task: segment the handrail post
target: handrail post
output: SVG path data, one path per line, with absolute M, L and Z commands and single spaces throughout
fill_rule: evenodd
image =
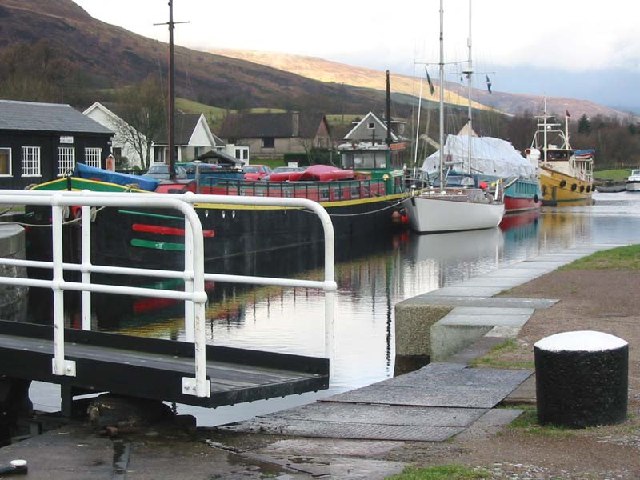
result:
M 184 284 L 185 292 L 193 293 L 194 289 L 194 269 L 193 271 L 194 258 L 193 233 L 189 219 L 185 215 L 185 233 L 184 240 L 185 248 L 184 261 L 185 279 Z M 187 342 L 194 342 L 194 327 L 195 329 L 194 304 L 191 300 L 185 301 L 185 338 Z M 185 195 L 192 195 L 192 193 L 190 192 Z
M 75 376 L 75 362 L 71 361 L 66 361 L 65 356 L 64 320 L 63 259 L 62 223 L 64 219 L 63 210 L 64 206 L 60 204 L 61 194 L 55 194 L 52 199 L 52 247 L 53 279 L 51 287 L 53 291 L 53 336 L 54 356 L 52 360 L 52 373 L 55 375 L 64 375 Z
M 91 260 L 91 207 L 87 205 L 82 205 L 81 210 L 81 243 L 82 283 L 87 284 L 91 283 L 91 272 L 90 274 Z M 91 330 L 91 292 L 84 290 L 81 293 L 81 322 L 82 330 Z

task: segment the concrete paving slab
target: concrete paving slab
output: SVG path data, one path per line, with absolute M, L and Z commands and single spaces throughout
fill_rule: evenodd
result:
M 451 285 L 429 293 L 427 295 L 431 297 L 452 296 L 482 297 L 490 297 L 499 293 L 504 289 L 497 287 L 468 287 L 457 285 Z
M 472 409 L 423 407 L 371 404 L 359 404 L 324 401 L 291 409 L 284 412 L 271 414 L 259 418 L 273 420 L 284 420 L 288 422 L 307 421 L 313 422 L 336 423 L 346 422 L 353 424 L 399 425 L 430 426 L 446 426 L 461 427 L 469 424 L 483 414 L 483 409 Z
M 486 315 L 490 316 L 499 315 L 531 315 L 535 312 L 535 308 L 527 307 L 522 308 L 514 307 L 474 307 L 460 306 L 455 308 L 451 313 L 461 315 L 475 315 L 482 316 Z
M 427 390 L 423 387 L 401 386 L 379 386 L 375 388 L 365 388 L 343 394 L 334 400 L 339 402 L 370 403 L 411 406 L 436 407 L 445 405 L 460 408 L 492 408 L 505 397 L 497 393 L 494 389 L 477 386 L 473 387 L 459 385 L 446 387 L 446 391 Z
M 316 456 L 320 455 L 325 456 L 329 455 L 350 456 L 369 456 L 371 457 L 383 455 L 403 445 L 403 442 L 393 441 L 360 441 L 348 439 L 337 439 L 296 437 L 273 442 L 255 453 L 282 454 L 289 456 Z
M 459 286 L 472 287 L 492 287 L 499 288 L 503 290 L 509 289 L 522 284 L 522 278 L 516 278 L 494 277 L 492 278 L 483 277 L 481 278 L 474 278 L 455 285 Z
M 475 422 L 467 429 L 457 435 L 457 439 L 468 440 L 486 437 L 497 433 L 503 428 L 521 415 L 524 410 L 516 409 L 493 409 L 485 411 L 487 412 Z
M 343 420 L 341 423 L 336 423 L 258 417 L 250 421 L 217 427 L 221 430 L 239 432 L 257 432 L 265 434 L 336 438 L 343 439 L 416 441 L 438 442 L 444 441 L 461 432 L 468 427 L 464 426 L 455 427 L 451 426 L 418 426 L 410 424 L 404 425 L 353 424 Z
M 515 267 L 502 268 L 489 273 L 484 276 L 486 278 L 503 278 L 526 279 L 533 279 L 537 278 L 540 274 L 527 269 L 519 268 Z
M 501 297 L 481 297 L 451 296 L 428 296 L 424 296 L 414 297 L 411 301 L 418 305 L 440 305 L 457 306 L 480 307 L 523 308 L 531 308 L 536 309 L 549 308 L 559 301 L 556 299 L 519 298 Z
M 332 396 L 321 401 L 421 406 L 430 407 L 492 408 L 531 375 L 531 371 L 485 369 L 469 368 L 464 365 L 444 363 L 433 363 L 413 372 L 351 391 Z
M 362 480 L 382 480 L 390 476 L 400 473 L 407 465 L 399 462 L 364 459 L 340 456 L 329 457 L 321 456 L 267 456 L 263 459 L 260 455 L 253 455 L 252 458 L 255 462 L 266 461 L 279 463 L 281 467 L 305 476 L 303 477 L 283 475 L 277 477 L 269 476 L 281 480 L 287 480 L 297 478 L 310 478 Z
M 475 314 L 471 315 L 467 314 L 460 314 L 452 312 L 436 323 L 441 327 L 446 326 L 459 325 L 482 326 L 489 326 L 493 327 L 498 326 L 522 326 L 528 321 L 531 315 L 529 314 L 499 314 L 491 315 Z

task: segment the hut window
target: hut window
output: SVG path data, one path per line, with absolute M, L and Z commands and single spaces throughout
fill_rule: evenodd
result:
M 90 166 L 98 168 L 101 168 L 101 148 L 90 147 L 85 149 L 85 163 Z
M 40 147 L 36 146 L 22 146 L 22 176 L 26 177 L 37 176 L 41 176 Z
M 12 172 L 11 159 L 11 148 L 0 148 L 0 176 L 11 176 Z
M 58 176 L 63 176 L 70 172 L 74 171 L 75 163 L 75 155 L 73 147 L 64 147 L 60 146 L 58 149 Z

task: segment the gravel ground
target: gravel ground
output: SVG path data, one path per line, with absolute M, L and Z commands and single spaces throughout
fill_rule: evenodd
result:
M 622 424 L 575 430 L 505 428 L 494 434 L 472 437 L 462 436 L 447 444 L 438 446 L 407 444 L 393 452 L 392 459 L 399 461 L 409 461 L 422 466 L 455 463 L 488 469 L 493 479 L 640 479 L 640 347 L 640 298 L 639 294 L 640 272 L 607 270 L 554 271 L 501 295 L 511 297 L 557 298 L 559 302 L 551 308 L 536 311 L 518 335 L 514 348 L 500 353 L 494 359 L 506 362 L 533 362 L 533 344 L 544 337 L 560 332 L 580 330 L 594 330 L 615 335 L 629 342 L 629 380 L 628 419 Z

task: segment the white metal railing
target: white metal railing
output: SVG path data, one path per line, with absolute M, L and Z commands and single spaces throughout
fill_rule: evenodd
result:
M 334 230 L 329 216 L 322 206 L 308 199 L 297 198 L 241 197 L 220 195 L 188 194 L 166 194 L 118 192 L 61 191 L 5 190 L 0 192 L 0 205 L 50 206 L 52 210 L 52 261 L 42 261 L 0 258 L 0 264 L 50 269 L 53 273 L 52 280 L 0 276 L 0 284 L 52 288 L 54 301 L 53 324 L 54 328 L 52 370 L 55 375 L 75 376 L 75 362 L 65 359 L 64 326 L 64 290 L 80 291 L 82 296 L 82 328 L 90 331 L 91 292 L 176 299 L 185 301 L 185 340 L 194 343 L 194 378 L 186 377 L 182 379 L 182 393 L 203 397 L 210 397 L 210 385 L 206 377 L 206 364 L 205 305 L 207 297 L 204 285 L 206 280 L 249 284 L 317 288 L 325 291 L 325 351 L 329 351 L 332 340 L 334 309 L 334 293 L 337 287 L 334 278 Z M 195 203 L 219 203 L 233 205 L 277 206 L 308 209 L 320 218 L 324 231 L 325 256 L 324 281 L 317 281 L 208 273 L 204 273 L 204 248 L 201 222 L 194 208 Z M 185 254 L 184 270 L 166 270 L 91 264 L 90 256 L 91 234 L 91 207 L 134 207 L 174 209 L 182 213 L 185 219 Z M 178 278 L 184 280 L 184 291 L 92 283 L 91 273 L 103 273 L 132 276 Z M 81 264 L 63 262 L 62 236 L 65 208 L 81 205 Z M 79 282 L 65 281 L 63 275 L 64 271 L 78 271 L 82 274 Z

